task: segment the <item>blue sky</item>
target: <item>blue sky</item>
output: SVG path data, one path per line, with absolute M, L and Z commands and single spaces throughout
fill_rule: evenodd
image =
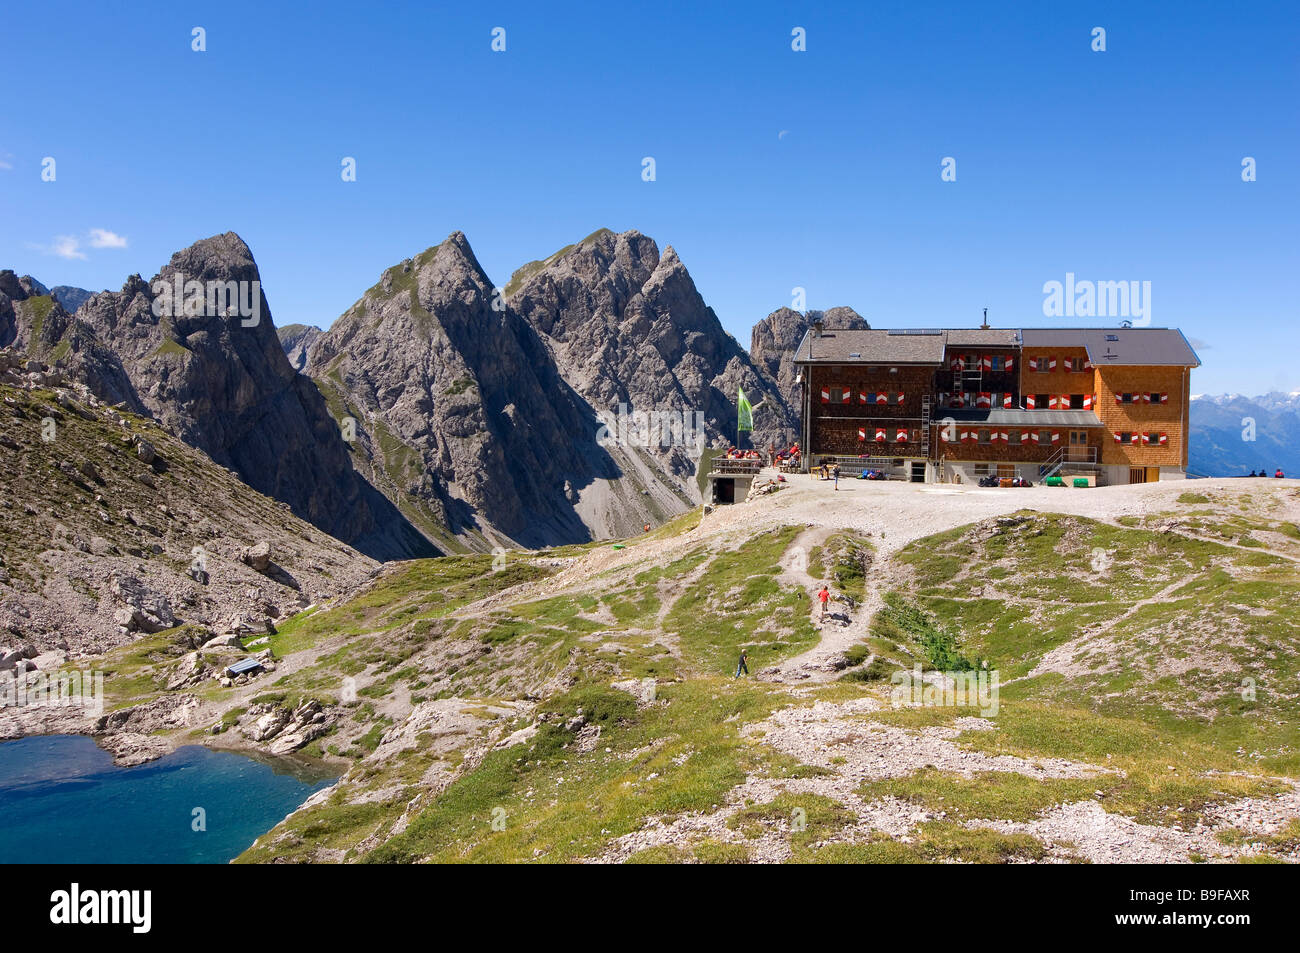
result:
M 11 5 L 0 44 L 6 74 L 0 138 L 0 264 L 50 283 L 116 289 L 133 270 L 150 278 L 174 251 L 210 234 L 236 230 L 252 247 L 276 322 L 329 325 L 390 265 L 463 229 L 493 281 L 600 228 L 637 229 L 676 249 L 726 328 L 747 347 L 752 324 L 805 288 L 808 308 L 850 304 L 877 326 L 971 326 L 986 306 L 995 325 L 1088 323 L 1043 317 L 1043 283 L 1066 278 L 1151 281 L 1151 323 L 1183 327 L 1202 355 L 1196 392 L 1300 390 L 1300 194 L 1300 15 L 1291 4 L 1160 3 L 526 4 L 238 3 L 108 4 L 97 2 Z M 342 157 L 357 158 L 357 182 L 340 180 Z M 206 29 L 207 52 L 191 51 L 192 27 Z M 957 181 L 941 182 L 941 159 L 956 159 Z M 1256 158 L 1258 181 L 1241 181 L 1244 156 Z M 57 180 L 41 182 L 41 160 L 55 157 Z M 806 29 L 807 51 L 791 50 L 792 28 Z M 490 50 L 495 26 L 506 28 L 506 52 Z M 642 157 L 656 158 L 656 181 L 642 181 Z M 1096 26 L 1106 29 L 1106 52 L 1091 50 Z

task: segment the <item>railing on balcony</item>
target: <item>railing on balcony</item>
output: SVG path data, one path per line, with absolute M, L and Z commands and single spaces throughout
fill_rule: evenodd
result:
M 756 459 L 737 459 L 715 458 L 712 464 L 710 472 L 722 475 L 741 476 L 748 476 L 757 475 L 763 466 L 763 461 Z

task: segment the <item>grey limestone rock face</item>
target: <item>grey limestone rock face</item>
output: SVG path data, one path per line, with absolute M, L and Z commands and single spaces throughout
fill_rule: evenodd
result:
M 604 229 L 547 259 L 519 269 L 507 289 L 510 303 L 545 339 L 564 378 L 596 409 L 614 413 L 620 403 L 644 411 L 685 411 L 702 416 L 709 445 L 735 441 L 737 388 L 742 386 L 755 409 L 755 444 L 763 445 L 796 425 L 774 379 L 725 331 L 713 310 L 704 302 L 687 269 L 671 245 L 660 251 L 654 240 L 634 230 L 617 234 Z M 696 455 L 677 448 L 660 448 L 657 452 L 680 478 L 693 474 Z
M 616 473 L 612 460 L 595 442 L 598 424 L 590 409 L 563 379 L 535 331 L 499 299 L 463 234 L 456 232 L 442 243 L 385 271 L 379 282 L 308 349 L 306 368 L 335 406 L 357 421 L 356 455 L 366 461 L 375 483 L 398 499 L 409 499 L 430 522 L 456 534 L 501 534 L 528 546 L 590 538 L 590 531 L 574 508 L 572 488 L 585 488 Z
M 176 254 L 150 283 L 131 275 L 120 292 L 101 292 L 84 301 L 75 321 L 115 356 L 129 383 L 126 404 L 157 419 L 164 428 L 234 472 L 256 490 L 287 503 L 295 513 L 334 536 L 380 559 L 431 553 L 433 548 L 351 466 L 348 450 L 316 386 L 292 368 L 280 344 L 252 254 L 238 235 L 229 233 L 202 240 Z M 206 295 L 202 307 L 185 308 L 184 299 L 213 287 L 232 290 L 247 307 L 232 307 L 225 296 Z M 168 290 L 184 286 L 181 302 Z M 112 403 L 116 392 L 102 395 Z

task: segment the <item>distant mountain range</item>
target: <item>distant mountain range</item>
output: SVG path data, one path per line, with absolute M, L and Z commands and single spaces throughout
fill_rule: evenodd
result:
M 1270 474 L 1280 467 L 1288 477 L 1300 474 L 1300 392 L 1285 393 L 1273 392 L 1259 397 L 1245 397 L 1241 395 L 1198 395 L 1192 398 L 1190 411 L 1191 429 L 1189 460 L 1189 471 L 1199 476 L 1238 476 L 1264 469 Z

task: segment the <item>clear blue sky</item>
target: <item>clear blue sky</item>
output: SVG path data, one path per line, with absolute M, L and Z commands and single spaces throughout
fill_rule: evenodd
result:
M 746 347 L 752 324 L 806 287 L 808 308 L 851 305 L 878 326 L 975 325 L 986 306 L 995 325 L 1044 324 L 1042 284 L 1071 272 L 1084 279 L 1152 281 L 1152 324 L 1181 326 L 1202 352 L 1194 391 L 1300 389 L 1300 180 L 1300 16 L 1294 4 L 1169 3 L 515 4 L 250 3 L 10 4 L 0 43 L 5 76 L 0 115 L 0 264 L 52 284 L 116 289 L 133 270 L 150 278 L 174 251 L 210 234 L 236 230 L 253 248 L 276 322 L 329 325 L 390 265 L 463 229 L 492 280 L 504 286 L 512 269 L 604 227 L 639 230 L 677 249 L 710 306 Z M 357 158 L 358 182 L 340 181 L 342 157 Z M 1241 182 L 1242 157 L 1258 160 L 1258 182 Z M 957 182 L 940 181 L 942 157 L 957 159 Z M 206 28 L 207 52 L 190 51 L 193 26 Z M 42 157 L 57 159 L 57 181 L 41 182 Z M 506 28 L 506 53 L 491 52 L 491 29 Z M 793 27 L 807 29 L 807 52 L 791 51 Z M 657 181 L 641 180 L 642 157 L 657 159 Z M 1106 28 L 1106 53 L 1091 51 L 1094 26 Z

